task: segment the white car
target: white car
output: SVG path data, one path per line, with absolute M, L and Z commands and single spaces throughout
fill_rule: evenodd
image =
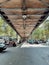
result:
M 49 44 L 49 38 L 46 43 L 47 44 Z
M 5 44 L 5 43 L 4 39 L 0 39 L 0 51 L 2 51 L 6 49 L 7 47 Z

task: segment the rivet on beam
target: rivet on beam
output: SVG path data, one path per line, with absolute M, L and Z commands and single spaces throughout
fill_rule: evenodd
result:
M 42 20 L 43 19 L 39 20 L 41 23 Z
M 0 10 L 0 14 L 3 14 L 1 15 L 6 14 Z
M 8 19 L 8 17 L 6 16 L 2 16 L 6 19 Z
M 42 16 L 41 19 L 44 19 L 45 17 L 46 16 Z
M 46 14 L 49 12 L 49 10 L 45 12 L 43 13 Z
M 10 22 L 10 20 L 6 20 L 9 22 Z

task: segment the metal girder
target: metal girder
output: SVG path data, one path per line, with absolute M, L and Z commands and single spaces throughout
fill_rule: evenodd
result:
M 26 27 L 34 27 L 35 25 L 34 24 L 30 25 L 25 24 Z M 23 25 L 18 24 L 14 24 L 14 26 L 18 26 L 22 27 Z
M 19 6 L 19 4 L 17 4 L 17 2 L 19 3 L 21 3 L 22 0 L 21 1 L 18 0 L 18 1 L 16 0 L 15 1 L 14 0 L 9 0 L 10 1 L 10 5 L 9 4 L 8 2 L 7 3 L 3 3 L 3 7 L 4 7 L 4 5 L 6 5 L 5 8 L 7 7 L 7 3 L 8 3 L 9 6 L 11 6 L 10 8 L 13 6 L 11 4 L 15 4 L 16 1 L 16 5 L 18 5 Z M 28 7 L 36 6 L 36 0 L 34 1 L 34 0 L 31 0 L 31 1 L 30 0 L 29 1 L 28 0 L 26 0 L 26 4 L 25 5 L 27 5 L 26 7 L 28 6 Z M 41 5 L 42 8 L 42 5 L 43 5 L 43 7 L 46 5 L 43 5 L 43 3 L 38 0 L 37 0 L 37 7 L 38 7 L 38 5 Z M 2 8 L 2 5 L 0 4 Z M 31 6 L 28 5 L 30 4 Z M 14 3 L 12 3 L 14 1 Z M 30 3 L 28 4 L 28 3 Z M 16 6 L 15 7 L 16 8 Z M 25 0 L 24 0 L 25 1 Z M 3 1 L 4 2 L 4 1 Z M 34 4 L 35 4 L 35 5 Z M 39 7 L 40 7 L 40 6 Z
M 13 21 L 21 20 L 22 19 L 23 21 L 23 18 L 15 18 L 17 19 L 8 18 Z M 34 18 L 26 18 L 26 20 L 32 20 L 33 21 L 35 19 L 36 20 L 40 20 L 39 19 L 42 20 L 40 18 L 38 19 L 39 18 L 36 19 L 36 18 L 32 19 Z
M 10 21 L 11 20 L 7 20 L 1 13 L 1 10 L 0 12 L 1 16 L 3 19 L 3 21 L 4 19 L 6 23 L 7 23 L 15 30 L 18 35 L 20 35 L 21 38 L 21 36 L 17 31 L 13 25 Z M 7 18 L 8 18 L 8 17 L 7 16 Z
M 32 14 L 28 15 L 25 15 L 29 17 L 30 16 L 43 16 L 40 14 Z M 24 15 L 22 15 L 12 14 L 11 15 L 11 16 L 22 16 Z M 6 15 L 8 16 L 9 15 L 11 14 L 9 14 Z M 6 16 L 5 14 L 2 15 L 5 15 Z
M 48 7 L 49 7 L 49 3 L 46 3 L 45 0 L 38 0 L 40 1 L 45 5 Z
M 2 10 L 20 10 L 18 9 L 24 10 L 21 8 L 0 8 Z M 30 9 L 35 10 L 46 10 L 46 8 L 26 8 L 28 9 L 24 9 L 26 10 Z
M 28 12 L 33 12 L 30 14 L 34 14 L 32 13 L 36 14 L 40 14 L 46 10 L 45 8 L 43 9 L 37 9 L 39 8 L 31 9 L 27 9 L 23 11 L 22 9 L 7 9 L 5 8 L 1 9 L 0 7 L 1 11 L 3 11 L 7 14 L 12 14 L 10 15 L 15 14 L 17 15 L 18 13 L 18 15 L 23 14 L 27 15 L 28 14 L 30 13 Z
M 16 20 L 23 19 L 22 16 L 21 14 L 21 16 L 17 15 L 12 15 L 14 16 L 9 15 L 5 15 L 9 17 L 7 18 L 14 20 L 15 19 Z M 31 15 L 26 17 L 28 18 L 26 19 L 33 19 L 31 18 L 36 19 L 38 19 L 42 16 L 38 15 L 34 16 L 36 15 Z
M 26 9 L 26 0 L 22 0 L 22 10 L 25 11 Z
M 42 23 L 43 23 L 45 19 L 49 16 L 49 9 L 47 9 L 43 14 L 42 18 L 41 16 L 38 22 L 34 28 L 31 32 L 30 35 L 31 35 L 34 30 Z M 47 13 L 44 15 L 44 14 L 46 11 Z M 40 21 L 40 19 L 41 19 L 41 20 Z M 28 37 L 29 37 L 29 36 L 28 35 Z
M 2 2 L 0 4 L 1 6 L 2 4 L 10 1 L 11 0 L 6 0 Z
M 2 3 L 0 3 L 0 10 L 5 12 L 1 12 L 1 14 L 3 17 L 6 20 L 7 23 L 11 25 L 11 27 L 13 27 L 13 28 L 19 35 L 25 38 L 27 36 L 28 36 L 27 33 L 30 34 L 30 33 L 33 33 L 31 31 L 33 31 L 35 28 L 37 28 L 46 18 L 48 13 L 46 10 L 46 9 L 49 9 L 49 8 L 47 8 L 48 6 L 45 6 L 42 2 L 40 2 L 41 0 L 37 0 L 37 3 L 36 3 L 36 0 L 34 1 L 34 0 L 22 0 L 20 1 L 20 0 L 17 1 L 17 0 L 14 1 L 14 0 L 4 0 Z M 37 25 L 36 24 L 35 25 L 29 25 L 32 24 L 32 22 L 35 22 L 35 20 L 33 20 L 33 19 L 35 19 L 35 18 L 31 17 L 31 16 L 37 17 L 37 16 L 39 17 L 38 20 L 36 19 L 37 21 L 36 21 Z M 15 22 L 14 22 L 14 20 L 11 18 L 7 16 L 15 16 L 15 17 L 18 16 L 19 17 L 20 16 L 20 19 L 19 18 L 15 18 Z M 21 21 L 19 22 L 19 21 L 17 21 L 17 19 L 19 20 L 22 19 Z M 27 16 L 24 18 L 24 15 Z M 19 25 L 17 24 L 16 23 L 20 23 Z M 30 30 L 30 32 L 28 32 L 28 30 Z M 20 30 L 18 29 L 19 26 Z M 8 1 L 11 1 L 8 3 Z M 14 3 L 12 3 L 13 1 Z M 17 4 L 17 2 L 19 3 Z M 30 19 L 29 21 L 28 19 Z M 22 26 L 20 27 L 20 25 Z M 23 28 L 22 30 L 21 28 Z M 30 30 L 30 28 L 32 29 Z M 21 34 L 21 32 L 23 33 Z M 36 6 L 36 5 L 38 5 Z M 39 5 L 41 5 L 39 6 Z M 42 8 L 42 7 L 44 7 Z M 12 13 L 12 12 L 14 12 Z M 31 12 L 29 13 L 29 12 Z M 32 12 L 34 12 L 32 13 Z M 28 14 L 30 14 L 28 15 Z M 21 17 L 23 17 L 21 18 Z M 41 18 L 39 19 L 39 18 Z M 12 20 L 10 21 L 10 20 Z M 17 22 L 15 23 L 15 22 Z M 26 23 L 26 22 L 28 22 Z M 35 24 L 33 23 L 33 24 Z M 27 29 L 29 29 L 27 30 Z M 20 32 L 20 31 L 22 31 Z M 27 33 L 26 32 L 27 31 Z M 46 0 L 47 1 L 47 0 Z M 7 2 L 7 3 L 6 2 Z M 3 5 L 2 5 L 3 4 Z M 16 4 L 16 5 L 15 4 Z M 2 8 L 3 7 L 3 8 Z M 13 10 L 13 11 L 12 11 Z M 18 10 L 19 10 L 19 11 Z M 17 11 L 18 11 L 18 12 Z M 46 12 L 45 11 L 46 11 Z M 11 13 L 10 13 L 11 12 Z M 17 13 L 17 14 L 16 14 Z M 31 13 L 31 14 L 30 13 Z M 33 18 L 33 19 L 32 19 Z M 9 20 L 10 19 L 10 20 Z M 32 21 L 31 20 L 32 20 Z M 13 22 L 12 21 L 13 21 Z M 22 21 L 22 22 L 21 21 Z M 14 22 L 14 23 L 13 22 Z M 21 23 L 20 22 L 21 22 Z M 29 24 L 28 23 L 29 23 Z M 21 24 L 22 24 L 22 25 Z M 28 25 L 27 24 L 28 24 Z M 17 27 L 17 28 L 16 27 Z M 28 27 L 28 28 L 27 27 Z M 35 27 L 35 28 L 34 27 Z M 27 29 L 26 29 L 27 28 Z

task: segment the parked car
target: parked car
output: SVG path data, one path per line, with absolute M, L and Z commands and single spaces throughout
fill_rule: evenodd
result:
M 31 40 L 31 39 L 27 41 L 28 43 L 33 44 L 34 44 L 34 40 Z
M 39 44 L 39 41 L 37 40 L 31 40 L 31 39 L 27 41 L 28 43 L 33 44 Z
M 0 39 L 0 51 L 2 51 L 6 49 L 7 47 L 5 43 L 4 39 Z
M 49 38 L 46 43 L 47 44 L 49 44 Z
M 39 43 L 46 43 L 46 40 L 39 40 Z
M 39 41 L 37 40 L 34 41 L 35 44 L 39 44 Z

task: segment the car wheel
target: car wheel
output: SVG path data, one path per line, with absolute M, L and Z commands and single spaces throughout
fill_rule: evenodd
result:
M 4 49 L 0 49 L 0 52 L 4 51 L 2 50 Z

